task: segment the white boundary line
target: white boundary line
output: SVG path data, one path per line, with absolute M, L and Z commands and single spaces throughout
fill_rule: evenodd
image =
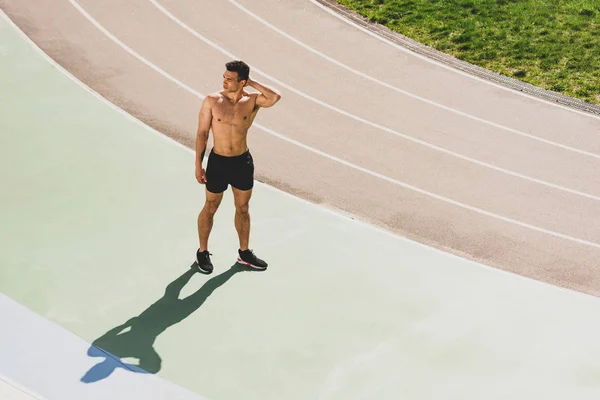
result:
M 577 114 L 595 119 L 600 119 L 600 116 L 588 113 L 559 104 L 525 93 L 479 77 L 461 70 L 455 68 L 438 61 L 412 51 L 368 30 L 316 1 L 317 0 L 307 0 L 315 5 L 335 17 L 361 31 L 381 41 L 406 53 L 441 67 L 470 78 L 513 93 L 521 95 L 537 101 L 545 103 Z
M 439 103 L 389 84 L 351 67 L 313 48 L 285 32 L 265 20 L 234 0 L 227 0 L 233 5 L 245 13 L 257 20 L 265 26 L 297 44 L 301 47 L 344 69 L 361 77 L 397 92 L 442 109 L 479 122 L 490 126 L 523 136 L 568 150 L 577 152 L 582 154 L 600 158 L 597 154 L 568 146 L 514 129 L 473 115 Z
M 346 220 L 350 219 L 355 223 L 367 229 L 370 229 L 385 235 L 429 250 L 449 258 L 462 261 L 491 271 L 495 273 L 508 275 L 518 279 L 536 283 L 574 295 L 599 301 L 598 297 L 585 293 L 555 285 L 515 273 L 494 267 L 466 258 L 457 255 L 405 237 L 391 231 L 366 222 L 353 215 L 350 217 L 342 212 L 329 208 L 317 205 L 305 199 L 296 196 L 272 186 L 262 182 L 257 182 L 257 184 L 269 190 L 273 191 L 307 205 L 314 207 L 320 211 L 334 215 Z M 47 54 L 32 40 L 0 9 L 0 15 L 22 36 L 24 40 L 44 58 L 47 62 L 61 72 L 68 78 L 95 97 L 103 104 L 109 107 L 126 118 L 151 132 L 160 138 L 184 150 L 194 156 L 194 151 L 160 132 L 135 117 L 113 103 L 88 86 L 59 64 Z
M 47 399 L 37 394 L 20 384 L 7 377 L 0 372 L 0 382 L 4 382 L 6 385 L 10 386 L 16 390 L 22 392 L 26 396 L 31 399 L 41 400 L 45 400 Z M 9 400 L 14 400 L 12 399 L 6 399 Z
M 515 177 L 576 195 L 600 201 L 600 197 L 587 193 L 568 188 L 510 170 L 463 155 L 410 136 L 373 122 L 362 118 L 333 106 L 318 99 L 312 97 L 282 82 L 258 69 L 255 69 L 258 73 L 288 89 L 316 103 L 362 123 L 386 132 L 432 149 L 466 161 Z M 200 40 L 224 54 L 233 59 L 237 59 L 238 57 L 219 46 L 197 32 L 180 20 L 155 0 L 149 0 L 151 3 L 174 22 Z M 558 147 L 561 147 L 596 158 L 600 159 L 600 155 L 589 153 L 552 142 L 549 142 Z M 543 142 L 546 140 L 535 138 Z
M 471 211 L 506 222 L 512 223 L 519 226 L 577 243 L 600 249 L 600 244 L 549 230 L 530 224 L 495 214 L 485 210 L 438 195 L 367 169 L 356 165 L 321 151 L 289 138 L 259 124 L 253 124 L 258 128 L 272 135 L 297 146 L 341 164 L 394 184 L 428 196 Z M 158 73 L 190 92 L 202 99 L 206 97 L 167 73 L 146 59 L 130 48 L 108 31 L 100 24 L 80 5 L 74 0 L 68 0 L 74 7 L 99 30 L 134 57 Z

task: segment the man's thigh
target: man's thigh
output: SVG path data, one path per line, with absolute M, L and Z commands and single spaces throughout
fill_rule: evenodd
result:
M 218 207 L 220 204 L 222 200 L 223 196 L 223 192 L 218 193 L 214 193 L 210 191 L 208 187 L 206 187 L 205 193 L 206 197 L 205 202 L 206 200 L 206 204 L 210 204 L 216 207 Z
M 236 189 L 236 188 L 232 186 L 232 190 L 234 197 L 234 201 L 236 208 L 243 208 L 248 206 L 251 198 L 253 189 L 245 190 Z

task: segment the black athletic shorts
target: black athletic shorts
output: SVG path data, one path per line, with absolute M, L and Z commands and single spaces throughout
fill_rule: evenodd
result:
M 254 166 L 253 159 L 249 151 L 237 156 L 223 156 L 215 153 L 213 149 L 209 155 L 206 171 L 207 182 L 206 183 L 207 190 L 213 193 L 221 193 L 225 191 L 229 184 L 233 187 L 240 190 L 249 190 L 253 188 L 254 180 Z

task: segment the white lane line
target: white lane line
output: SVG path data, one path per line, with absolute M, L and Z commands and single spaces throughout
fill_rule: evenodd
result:
M 600 202 L 600 197 L 592 194 L 572 189 L 535 178 L 463 155 L 410 136 L 373 122 L 362 118 L 333 106 L 318 99 L 312 97 L 280 81 L 257 68 L 253 68 L 256 72 L 299 95 L 343 115 L 370 126 L 413 142 L 460 159 L 506 174 L 558 190 L 595 200 Z M 155 0 L 149 0 L 151 3 L 174 22 L 194 36 L 223 54 L 233 59 L 238 59 L 238 57 L 219 46 L 190 27 L 180 20 Z M 589 153 L 593 157 L 600 159 L 600 155 Z
M 353 68 L 313 48 L 278 28 L 254 13 L 234 0 L 227 0 L 233 5 L 250 16 L 254 18 L 267 27 L 295 43 L 306 50 L 313 53 L 334 64 L 342 68 L 363 78 L 400 93 L 431 105 L 487 125 L 538 141 L 589 156 L 600 158 L 600 155 L 589 152 L 568 146 L 514 129 L 473 115 L 436 102 L 404 90 L 380 80 Z
M 289 138 L 259 124 L 253 124 L 258 128 L 287 142 L 346 166 L 391 183 L 439 200 L 486 216 L 556 237 L 584 245 L 600 249 L 600 244 L 549 230 L 533 225 L 499 215 L 427 191 L 356 165 L 311 147 Z M 99 23 L 80 5 L 74 0 L 68 1 L 87 19 L 98 29 L 127 52 L 144 64 L 187 91 L 202 99 L 206 97 L 167 73 L 149 61 L 122 42 L 107 30 Z
M 541 98 L 513 89 L 466 72 L 425 56 L 399 45 L 361 26 L 339 14 L 315 0 L 307 0 L 333 16 L 361 31 L 393 47 L 411 55 L 446 69 L 470 78 L 516 94 L 566 110 L 577 114 L 595 119 L 600 119 L 599 116 L 575 109 Z

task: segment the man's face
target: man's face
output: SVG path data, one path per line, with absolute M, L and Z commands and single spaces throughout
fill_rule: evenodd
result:
M 223 89 L 229 92 L 236 92 L 240 87 L 241 86 L 245 84 L 245 81 L 238 82 L 238 74 L 237 72 L 233 72 L 226 70 L 223 76 Z

